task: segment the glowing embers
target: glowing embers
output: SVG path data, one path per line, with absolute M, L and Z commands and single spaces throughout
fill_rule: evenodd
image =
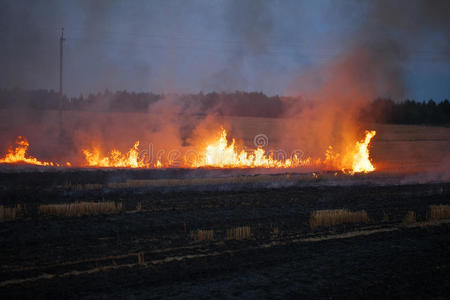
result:
M 18 136 L 16 140 L 16 146 L 14 147 L 11 145 L 8 150 L 7 154 L 2 158 L 0 159 L 0 163 L 9 163 L 7 164 L 22 163 L 44 166 L 59 166 L 59 164 L 51 162 L 39 161 L 36 157 L 27 156 L 27 152 L 29 145 L 29 143 L 26 138 L 22 137 L 23 136 Z M 65 164 L 70 165 L 70 162 Z

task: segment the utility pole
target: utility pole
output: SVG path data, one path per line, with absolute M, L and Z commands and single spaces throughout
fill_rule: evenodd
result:
M 59 39 L 59 91 L 59 134 L 61 139 L 63 133 L 62 130 L 62 118 L 63 98 L 63 44 L 65 40 L 64 35 L 64 28 L 62 28 L 61 31 L 61 35 Z

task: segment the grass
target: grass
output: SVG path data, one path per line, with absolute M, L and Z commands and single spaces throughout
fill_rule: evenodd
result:
M 194 231 L 190 231 L 190 237 L 192 240 L 199 241 L 214 240 L 214 230 L 204 230 L 198 229 Z
M 310 219 L 310 227 L 313 229 L 319 227 L 330 227 L 341 224 L 350 223 L 365 223 L 370 222 L 366 211 L 362 210 L 353 212 L 346 209 L 337 209 L 335 210 L 319 210 L 312 212 Z
M 428 208 L 428 213 L 427 215 L 429 220 L 435 220 L 446 219 L 450 219 L 450 205 L 430 205 Z
M 243 226 L 241 227 L 237 227 L 229 229 L 227 229 L 226 234 L 226 239 L 229 240 L 242 240 L 251 238 L 251 230 L 250 226 Z
M 123 210 L 122 203 L 118 202 L 108 201 L 110 202 L 82 202 L 62 204 L 55 204 L 39 205 L 39 215 L 50 216 L 64 216 L 68 217 L 75 216 L 94 215 L 101 214 L 109 214 L 121 212 Z
M 382 162 L 388 165 L 389 169 L 397 172 L 410 170 L 417 171 L 428 169 L 439 165 L 441 158 L 447 155 L 450 144 L 450 128 L 431 126 L 397 125 L 387 124 L 374 124 L 377 131 L 377 137 L 371 148 L 371 156 L 375 163 Z M 405 149 L 411 149 L 411 151 L 405 151 Z
M 22 207 L 21 205 L 17 205 L 14 207 L 5 207 L 2 205 L 0 205 L 0 222 L 16 220 L 18 213 L 20 213 L 22 211 Z
M 412 224 L 416 223 L 416 216 L 415 212 L 410 210 L 407 213 L 403 219 L 402 223 L 405 225 Z

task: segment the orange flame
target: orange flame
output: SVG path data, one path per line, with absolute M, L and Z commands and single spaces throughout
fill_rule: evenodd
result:
M 85 157 L 88 166 L 93 167 L 111 167 L 134 168 L 148 168 L 151 166 L 144 162 L 143 158 L 139 158 L 139 149 L 138 149 L 140 142 L 136 141 L 133 147 L 126 153 L 121 153 L 120 151 L 115 149 L 111 151 L 108 156 L 102 157 L 98 148 L 95 148 L 91 151 L 87 149 L 83 149 L 82 151 Z M 159 161 L 158 161 L 154 167 L 161 167 Z
M 353 148 L 347 153 L 341 154 L 335 152 L 332 146 L 327 147 L 323 160 L 319 158 L 315 159 L 309 157 L 302 159 L 295 154 L 291 157 L 286 159 L 275 159 L 271 153 L 266 153 L 266 151 L 260 147 L 254 150 L 247 151 L 238 149 L 234 138 L 228 143 L 226 130 L 222 128 L 215 140 L 204 147 L 199 156 L 198 161 L 183 161 L 183 167 L 191 168 L 204 167 L 229 168 L 284 168 L 315 167 L 323 169 L 336 168 L 337 165 L 346 173 L 353 174 L 361 172 L 366 173 L 374 171 L 375 167 L 372 164 L 368 147 L 372 139 L 375 135 L 377 131 L 367 131 L 364 139 L 356 142 Z M 122 153 L 118 150 L 112 150 L 106 156 L 102 156 L 100 151 L 97 147 L 92 150 L 84 149 L 82 150 L 87 166 L 94 167 L 148 168 L 154 168 L 171 167 L 170 161 L 165 165 L 159 158 L 153 165 L 144 161 L 144 157 L 139 157 L 139 140 L 126 153 Z M 61 166 L 57 163 L 40 161 L 33 157 L 25 157 L 30 143 L 24 138 L 19 136 L 16 141 L 17 146 L 14 149 L 11 145 L 5 157 L 0 159 L 0 163 L 24 163 L 45 166 Z M 66 166 L 72 166 L 67 161 Z
M 295 154 L 290 158 L 283 160 L 274 159 L 272 155 L 267 155 L 264 149 L 260 148 L 250 152 L 244 150 L 238 151 L 235 145 L 235 139 L 228 145 L 226 130 L 222 128 L 219 138 L 215 141 L 207 146 L 201 156 L 201 160 L 193 163 L 193 167 L 208 167 L 231 168 L 251 168 L 255 167 L 266 168 L 286 168 L 297 167 L 309 164 L 311 159 L 302 160 Z
M 368 147 L 372 139 L 375 135 L 377 131 L 366 131 L 366 135 L 364 140 L 355 143 L 355 150 L 353 156 L 352 173 L 361 172 L 367 173 L 375 170 L 375 169 L 370 160 L 369 156 L 370 156 Z
M 22 137 L 23 136 L 18 136 L 16 140 L 16 147 L 14 148 L 11 146 L 9 147 L 8 152 L 4 157 L 0 159 L 0 163 L 23 163 L 44 166 L 59 166 L 58 164 L 51 162 L 46 162 L 40 161 L 33 157 L 26 157 L 26 153 L 29 147 L 29 143 L 26 138 Z
M 265 150 L 259 147 L 253 151 L 239 150 L 234 139 L 229 143 L 227 139 L 227 134 L 226 130 L 222 128 L 215 140 L 207 145 L 201 152 L 198 161 L 184 161 L 183 166 L 189 168 L 207 167 L 226 168 L 282 168 L 315 167 L 326 169 L 335 166 L 344 166 L 340 168 L 346 173 L 371 172 L 375 170 L 369 158 L 369 152 L 368 147 L 372 138 L 377 133 L 374 131 L 367 131 L 365 139 L 361 141 L 357 141 L 352 150 L 344 155 L 335 152 L 332 146 L 327 147 L 323 161 L 319 158 L 315 159 L 309 157 L 302 159 L 295 154 L 290 158 L 279 160 L 274 158 L 272 154 L 268 154 Z M 95 167 L 152 168 L 171 167 L 170 161 L 165 165 L 159 159 L 154 165 L 144 162 L 143 158 L 139 159 L 139 140 L 134 145 L 127 153 L 123 154 L 117 150 L 112 150 L 107 156 L 102 157 L 97 147 L 91 151 L 84 148 L 83 153 L 88 166 Z M 344 157 L 351 158 L 344 163 Z
M 201 156 L 203 159 L 193 164 L 194 167 L 208 167 L 231 168 L 251 168 L 255 167 L 264 168 L 294 168 L 312 166 L 323 168 L 329 168 L 330 166 L 343 165 L 342 158 L 346 156 L 335 153 L 333 147 L 329 146 L 325 153 L 325 157 L 322 161 L 320 158 L 315 159 L 309 158 L 301 159 L 296 155 L 284 160 L 275 160 L 272 155 L 267 155 L 265 151 L 261 148 L 248 152 L 244 150 L 238 151 L 235 145 L 235 139 L 228 145 L 226 129 L 222 129 L 219 138 L 215 141 L 207 145 Z M 369 159 L 369 152 L 368 147 L 371 140 L 376 133 L 375 131 L 367 131 L 365 139 L 361 142 L 357 141 L 352 152 L 347 154 L 351 156 L 351 165 L 342 168 L 344 172 L 352 174 L 360 172 L 371 172 L 375 170 Z M 350 171 L 345 170 L 350 169 Z

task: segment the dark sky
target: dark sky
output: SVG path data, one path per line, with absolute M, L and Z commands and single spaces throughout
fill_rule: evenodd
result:
M 232 91 L 236 90 L 261 91 L 270 95 L 301 93 L 294 83 L 308 72 L 327 64 L 355 47 L 363 46 L 371 49 L 375 64 L 387 65 L 382 70 L 402 92 L 396 95 L 380 92 L 380 96 L 408 97 L 420 100 L 432 98 L 439 100 L 450 97 L 450 1 L 432 0 L 384 1 L 330 0 L 304 1 L 294 0 L 272 1 L 240 0 L 232 1 L 220 0 L 102 1 L 28 1 L 0 0 L 0 87 L 12 87 L 58 89 L 58 39 L 61 27 L 65 27 L 65 92 L 70 95 L 106 90 L 118 90 L 166 92 Z M 371 66 L 365 66 L 363 72 L 371 72 Z

